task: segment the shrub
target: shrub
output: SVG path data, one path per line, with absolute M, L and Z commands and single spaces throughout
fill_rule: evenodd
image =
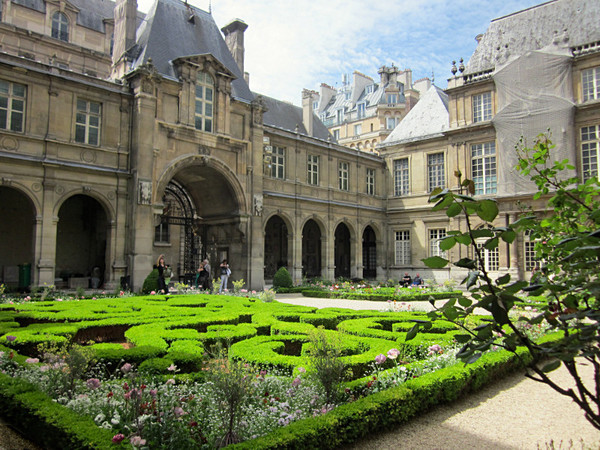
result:
M 294 285 L 290 274 L 285 267 L 281 267 L 274 276 L 273 283 L 273 287 L 276 288 L 282 287 L 285 288 L 290 288 Z
M 142 291 L 142 293 L 147 294 L 148 294 L 153 291 L 157 292 L 158 290 L 158 270 L 154 268 L 146 278 L 143 284 Z

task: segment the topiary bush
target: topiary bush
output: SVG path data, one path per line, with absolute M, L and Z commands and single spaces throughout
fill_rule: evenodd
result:
M 158 290 L 158 269 L 154 268 L 146 278 L 143 284 L 142 291 L 142 293 L 147 294 L 148 294 L 153 291 L 157 292 Z
M 276 289 L 281 287 L 284 288 L 291 288 L 293 285 L 292 277 L 288 271 L 285 267 L 280 267 L 274 276 L 273 283 L 273 287 Z

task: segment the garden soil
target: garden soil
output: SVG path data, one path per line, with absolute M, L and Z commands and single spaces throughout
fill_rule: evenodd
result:
M 586 421 L 581 410 L 572 400 L 557 393 L 548 386 L 528 379 L 521 371 L 449 405 L 438 407 L 428 413 L 386 432 L 379 432 L 346 448 L 355 450 L 428 449 L 496 449 L 500 450 L 525 449 L 600 449 L 600 433 Z M 378 302 L 305 298 L 298 294 L 277 294 L 277 301 L 316 307 L 339 307 L 357 309 L 389 310 L 387 302 Z M 29 442 L 0 420 L 0 450 L 39 450 L 37 446 Z M 566 369 L 562 368 L 552 373 L 552 378 L 563 387 L 572 382 Z M 583 369 L 588 380 L 592 378 L 591 368 L 587 367 Z M 413 311 L 423 306 L 423 302 L 412 306 Z

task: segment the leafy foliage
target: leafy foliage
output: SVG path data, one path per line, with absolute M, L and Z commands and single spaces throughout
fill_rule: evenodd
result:
M 505 226 L 495 226 L 494 222 L 500 211 L 496 200 L 475 198 L 473 180 L 461 180 L 461 174 L 457 171 L 461 192 L 438 189 L 431 194 L 430 202 L 435 202 L 434 211 L 445 210 L 448 217 L 464 214 L 466 230 L 450 232 L 440 243 L 440 248 L 446 251 L 457 245 L 472 246 L 474 257 L 461 259 L 453 265 L 470 270 L 462 282 L 470 292 L 470 297 L 451 300 L 430 314 L 431 319 L 444 318 L 461 326 L 464 332 L 455 337 L 463 346 L 457 355 L 466 363 L 472 363 L 493 346 L 500 346 L 515 353 L 519 346 L 524 346 L 532 357 L 528 376 L 549 385 L 561 394 L 569 396 L 584 410 L 586 418 L 600 430 L 600 390 L 586 387 L 578 371 L 576 359 L 585 360 L 594 367 L 594 385 L 600 385 L 600 324 L 598 263 L 600 259 L 600 185 L 596 177 L 591 177 L 584 181 L 564 173 L 575 169 L 567 160 L 551 162 L 553 145 L 548 136 L 540 135 L 531 149 L 525 147 L 522 140 L 517 147 L 519 161 L 517 169 L 534 182 L 537 188 L 532 200 L 547 199 L 547 212 L 542 218 L 526 210 L 516 222 Z M 510 244 L 517 238 L 517 232 L 527 233 L 535 245 L 536 256 L 542 265 L 529 282 L 512 280 L 509 273 L 494 279 L 485 268 L 484 251 L 496 249 L 503 242 Z M 521 300 L 516 295 L 520 292 L 533 295 L 545 294 L 549 300 L 536 317 L 514 317 L 515 304 Z M 534 325 L 542 324 L 558 334 L 558 338 L 534 341 L 518 322 Z M 564 364 L 576 383 L 576 390 L 559 386 L 548 377 L 547 373 L 558 368 Z M 490 312 L 493 318 L 471 330 L 461 324 L 473 313 L 476 307 Z M 441 268 L 450 263 L 447 259 L 436 257 L 423 260 L 431 268 Z M 477 216 L 485 225 L 475 229 L 474 223 Z M 472 244 L 485 238 L 482 248 Z
M 142 293 L 147 294 L 153 291 L 158 291 L 158 269 L 153 269 L 149 274 L 144 281 L 142 288 Z
M 273 287 L 276 288 L 280 287 L 287 288 L 292 288 L 293 284 L 292 278 L 289 272 L 285 267 L 280 267 L 277 271 L 274 276 L 273 283 Z

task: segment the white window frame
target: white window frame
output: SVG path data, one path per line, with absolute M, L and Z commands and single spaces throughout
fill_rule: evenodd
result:
M 65 42 L 69 42 L 69 20 L 68 16 L 60 11 L 56 11 L 52 16 L 51 33 L 52 37 L 60 40 Z
M 525 271 L 531 272 L 540 268 L 541 264 L 537 257 L 537 253 L 535 249 L 535 246 L 538 241 L 537 239 L 531 239 L 531 230 L 527 230 L 524 234 L 523 248 L 524 262 L 523 260 Z
M 364 118 L 366 115 L 366 103 L 362 102 L 357 104 L 357 118 Z
M 307 164 L 308 184 L 315 185 L 319 185 L 319 159 L 320 159 L 318 155 L 313 155 L 309 154 L 307 157 Z
M 339 189 L 343 191 L 349 191 L 349 163 L 344 161 L 340 161 L 338 165 L 338 173 Z
M 478 94 L 472 96 L 473 123 L 488 121 L 492 119 L 492 98 L 491 91 Z
M 585 180 L 592 178 L 597 178 L 599 173 L 600 147 L 600 125 L 590 125 L 592 126 L 582 127 L 580 131 L 581 141 L 582 178 Z
M 27 93 L 27 88 L 25 85 L 9 82 L 5 80 L 0 80 L 0 129 L 9 130 L 15 132 L 23 132 L 25 124 L 26 99 Z
M 400 196 L 409 195 L 410 191 L 409 161 L 408 158 L 402 158 L 394 160 L 394 196 Z
M 366 168 L 366 193 L 371 196 L 375 195 L 375 179 L 376 173 L 375 169 L 371 168 Z
M 497 247 L 491 250 L 484 247 L 486 240 L 479 240 L 475 243 L 479 251 L 483 253 L 484 265 L 486 272 L 495 272 L 499 270 L 499 248 Z M 477 261 L 477 262 L 479 266 L 479 261 Z
M 582 78 L 582 92 L 583 102 L 600 99 L 600 66 L 591 68 L 582 70 L 581 74 Z
M 396 104 L 398 101 L 398 95 L 394 93 L 390 93 L 392 94 L 387 94 L 387 103 L 390 104 Z
M 101 103 L 80 98 L 79 97 L 76 101 L 75 139 L 75 142 L 96 146 L 100 145 L 101 121 L 102 106 Z
M 339 124 L 343 123 L 344 119 L 344 112 L 343 108 L 340 108 L 336 110 L 336 120 L 337 124 Z
M 408 230 L 395 231 L 395 266 L 404 266 L 411 265 L 411 246 L 410 231 Z
M 445 251 L 441 250 L 439 246 L 441 239 L 445 238 L 447 234 L 446 232 L 446 228 L 431 228 L 428 230 L 429 254 L 430 257 L 437 256 L 444 258 L 447 258 L 447 254 Z
M 286 152 L 284 147 L 272 146 L 271 169 L 271 174 L 272 178 L 285 179 L 285 168 Z
M 471 178 L 475 184 L 475 195 L 480 195 L 493 194 L 497 193 L 497 169 L 496 148 L 495 141 L 480 143 L 471 145 Z
M 335 129 L 334 131 L 333 129 L 333 137 L 335 141 L 339 141 L 340 137 L 340 131 L 339 129 Z
M 215 100 L 214 95 L 215 91 L 214 84 L 214 80 L 210 74 L 201 71 L 197 73 L 196 82 L 194 88 L 195 96 L 194 125 L 197 130 L 208 132 L 213 132 L 214 128 L 214 122 Z
M 354 127 L 354 136 L 360 136 L 362 133 L 362 124 L 355 124 Z
M 428 186 L 428 191 L 431 192 L 436 188 L 440 187 L 441 188 L 445 188 L 445 155 L 442 151 L 437 153 L 432 153 L 427 155 Z
M 365 91 L 366 94 L 370 94 L 374 92 L 374 85 L 372 84 L 366 86 Z
M 170 243 L 170 230 L 168 222 L 162 222 L 155 227 L 154 243 L 165 244 Z
M 386 129 L 391 130 L 395 128 L 397 123 L 396 122 L 396 118 L 394 117 L 386 117 Z

